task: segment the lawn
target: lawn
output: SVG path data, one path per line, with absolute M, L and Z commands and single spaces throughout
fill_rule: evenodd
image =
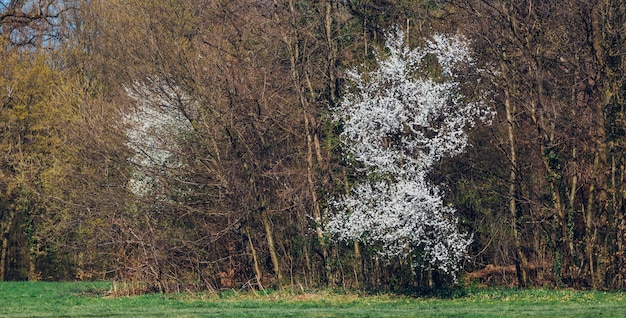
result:
M 206 293 L 194 294 L 186 293 L 166 295 L 156 294 L 128 297 L 107 297 L 107 291 L 111 288 L 108 282 L 84 283 L 6 282 L 0 284 L 0 317 L 179 317 L 504 317 L 626 317 L 626 292 L 597 292 L 535 289 L 531 290 L 491 289 L 469 289 L 464 296 L 450 299 L 412 297 L 397 295 L 360 295 L 355 293 L 315 291 L 305 293 L 288 291 L 261 293 L 229 291 L 220 293 Z

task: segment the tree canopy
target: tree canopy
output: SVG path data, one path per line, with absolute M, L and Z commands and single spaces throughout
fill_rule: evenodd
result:
M 626 87 L 626 4 L 615 0 L 518 1 L 486 0 L 456 1 L 353 0 L 349 1 L 93 0 L 0 0 L 0 280 L 111 279 L 139 283 L 143 292 L 233 288 L 330 287 L 426 289 L 455 283 L 450 273 L 486 284 L 611 289 L 623 288 L 626 281 L 625 235 L 626 159 L 624 151 Z

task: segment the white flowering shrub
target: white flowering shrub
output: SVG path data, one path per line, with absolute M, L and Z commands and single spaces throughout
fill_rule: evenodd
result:
M 128 96 L 136 102 L 134 110 L 126 115 L 128 145 L 134 152 L 134 156 L 128 160 L 134 164 L 135 170 L 129 182 L 129 188 L 134 194 L 143 196 L 152 195 L 158 183 L 158 179 L 166 176 L 168 170 L 184 168 L 178 157 L 179 152 L 177 140 L 182 134 L 192 130 L 192 125 L 180 109 L 186 106 L 193 105 L 193 101 L 180 87 L 172 87 L 161 81 L 148 78 L 145 82 L 135 82 L 132 86 L 125 89 Z
M 352 85 L 344 94 L 340 105 L 334 109 L 334 120 L 340 123 L 343 130 L 340 136 L 346 156 L 354 163 L 354 168 L 361 171 L 364 176 L 352 189 L 351 193 L 331 202 L 331 209 L 326 225 L 327 232 L 339 240 L 356 240 L 378 248 L 380 255 L 390 259 L 399 257 L 410 260 L 414 267 L 421 266 L 439 269 L 451 275 L 455 275 L 471 241 L 470 235 L 459 231 L 454 209 L 443 202 L 439 188 L 426 178 L 435 163 L 443 158 L 460 154 L 468 144 L 466 129 L 474 126 L 477 120 L 488 121 L 491 111 L 480 101 L 468 102 L 460 91 L 460 85 L 454 72 L 458 65 L 471 65 L 472 61 L 466 39 L 459 36 L 434 36 L 427 46 L 411 49 L 404 45 L 404 33 L 398 29 L 388 35 L 386 43 L 388 51 L 376 54 L 377 68 L 368 72 L 353 70 L 346 73 Z M 428 76 L 425 68 L 438 69 Z

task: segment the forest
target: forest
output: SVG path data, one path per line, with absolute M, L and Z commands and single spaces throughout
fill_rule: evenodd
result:
M 613 290 L 626 288 L 626 1 L 613 0 L 0 0 L 0 280 L 113 280 L 152 293 L 184 290 L 345 288 L 387 290 L 426 290 L 462 284 Z

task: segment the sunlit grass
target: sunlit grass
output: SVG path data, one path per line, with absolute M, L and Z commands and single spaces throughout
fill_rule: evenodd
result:
M 610 292 L 534 289 L 526 290 L 469 288 L 456 298 L 418 297 L 390 294 L 364 294 L 359 292 L 323 290 L 311 291 L 294 290 L 272 291 L 242 291 L 230 290 L 217 293 L 202 293 L 152 294 L 137 296 L 110 297 L 111 284 L 106 282 L 84 283 L 6 282 L 0 284 L 0 316 L 5 317 L 162 317 L 598 317 L 626 317 L 626 292 Z

